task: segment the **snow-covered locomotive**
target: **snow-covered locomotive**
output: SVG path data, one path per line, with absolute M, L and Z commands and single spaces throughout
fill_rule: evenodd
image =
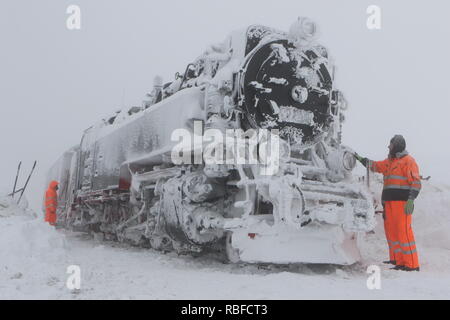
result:
M 194 252 L 222 248 L 231 262 L 306 263 L 352 264 L 360 258 L 356 235 L 374 228 L 373 198 L 351 173 L 356 164 L 350 149 L 341 144 L 341 126 L 346 103 L 342 95 L 334 86 L 334 70 L 326 49 L 316 42 L 316 25 L 307 18 L 299 18 L 287 33 L 258 25 L 233 33 L 222 43 L 210 47 L 181 74 L 177 74 L 174 81 L 164 85 L 159 77 L 155 79 L 154 88 L 141 107 L 124 110 L 86 130 L 80 144 L 67 151 L 49 171 L 48 180 L 54 179 L 60 182 L 58 224 L 70 228 L 100 233 L 106 236 L 165 251 Z M 278 170 L 272 175 L 261 174 L 261 164 L 174 161 L 174 148 L 181 146 L 172 136 L 177 129 L 193 133 L 199 120 L 202 128 L 224 133 L 231 129 L 247 132 L 275 128 L 280 138 Z M 192 150 L 200 147 L 194 143 L 183 147 Z M 244 135 L 244 145 L 252 138 Z

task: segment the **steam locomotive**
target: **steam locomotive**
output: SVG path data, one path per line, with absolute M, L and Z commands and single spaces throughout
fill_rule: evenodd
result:
M 141 106 L 123 110 L 87 129 L 83 134 L 80 144 L 65 152 L 49 170 L 48 179 L 60 181 L 57 217 L 59 226 L 99 234 L 105 237 L 165 251 L 193 254 L 219 249 L 231 262 L 268 263 L 320 263 L 351 264 L 361 259 L 357 244 L 358 235 L 374 228 L 373 197 L 352 173 L 356 165 L 351 149 L 341 144 L 342 123 L 347 105 L 342 93 L 335 88 L 333 67 L 326 48 L 317 42 L 317 25 L 308 18 L 298 18 L 287 33 L 257 24 L 232 33 L 224 42 L 211 46 L 171 82 L 165 84 L 156 76 L 153 88 Z M 253 135 L 265 130 L 278 139 L 276 154 L 276 170 L 270 174 L 263 174 L 264 163 L 191 161 L 195 156 L 174 157 L 181 151 L 202 150 L 206 141 L 182 143 L 174 138 L 176 130 L 198 137 L 195 127 L 226 135 L 229 130 L 239 130 L 243 148 L 249 147 Z M 254 146 L 257 153 L 264 147 L 259 139 Z M 226 147 L 223 141 L 215 144 L 216 151 Z M 223 151 L 234 156 L 237 152 L 233 149 Z

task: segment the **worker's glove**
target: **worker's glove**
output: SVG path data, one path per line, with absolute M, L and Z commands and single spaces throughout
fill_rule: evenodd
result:
M 414 210 L 414 200 L 410 199 L 406 202 L 405 209 L 405 213 L 408 215 L 412 215 Z
M 364 166 L 366 167 L 369 160 L 366 158 L 361 157 L 361 156 L 356 153 L 353 154 L 356 159 Z

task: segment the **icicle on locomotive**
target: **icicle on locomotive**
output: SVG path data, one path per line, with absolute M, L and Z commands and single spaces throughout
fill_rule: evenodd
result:
M 153 90 L 141 107 L 125 110 L 85 131 L 80 144 L 67 151 L 51 169 L 48 178 L 60 181 L 58 224 L 70 228 L 101 233 L 112 238 L 162 250 L 174 250 L 178 252 L 200 252 L 213 248 L 222 248 L 231 262 L 292 263 L 296 262 L 352 264 L 360 258 L 357 242 L 358 234 L 371 230 L 374 226 L 373 198 L 351 173 L 356 164 L 350 150 L 341 144 L 341 126 L 346 103 L 342 95 L 334 86 L 334 70 L 325 47 L 316 43 L 316 25 L 307 18 L 299 18 L 287 33 L 257 25 L 233 33 L 221 44 L 213 46 L 187 67 L 184 74 L 177 74 L 174 81 L 164 85 L 157 77 Z M 205 127 L 223 131 L 229 129 L 277 129 L 283 142 L 280 152 L 279 170 L 275 175 L 262 176 L 257 165 L 175 164 L 171 156 L 176 142 L 171 139 L 172 132 L 180 128 L 192 132 L 195 120 L 201 120 Z

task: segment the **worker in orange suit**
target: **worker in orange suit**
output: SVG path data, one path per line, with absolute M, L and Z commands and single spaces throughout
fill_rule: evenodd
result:
M 393 269 L 407 271 L 420 271 L 417 249 L 412 228 L 412 216 L 414 209 L 414 201 L 419 195 L 421 188 L 421 179 L 418 166 L 413 157 L 409 155 L 406 149 L 406 142 L 403 136 L 397 135 L 390 140 L 388 160 L 380 161 L 372 161 L 355 154 L 355 157 L 366 167 L 375 172 L 383 174 L 384 178 L 384 184 L 382 196 L 384 211 L 383 217 L 386 236 L 389 248 L 390 260 L 383 263 L 396 265 Z
M 45 221 L 49 223 L 50 225 L 55 226 L 56 222 L 57 198 L 58 182 L 56 181 L 51 181 L 45 195 Z

